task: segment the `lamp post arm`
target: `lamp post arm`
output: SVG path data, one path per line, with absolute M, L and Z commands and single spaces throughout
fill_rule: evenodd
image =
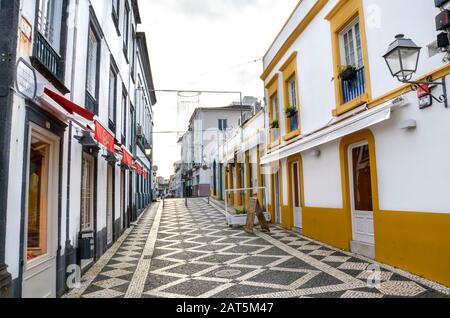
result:
M 427 81 L 405 81 L 407 80 L 401 81 L 401 82 L 412 85 L 412 89 L 416 92 L 418 88 L 420 88 L 424 91 L 429 93 L 427 94 L 434 100 L 442 104 L 444 104 L 445 108 L 449 108 L 447 95 L 446 76 L 442 77 L 441 81 L 434 81 L 430 78 L 427 79 Z M 442 86 L 443 92 L 443 94 L 438 97 L 434 96 L 431 92 L 431 89 L 424 87 L 426 85 L 438 85 Z

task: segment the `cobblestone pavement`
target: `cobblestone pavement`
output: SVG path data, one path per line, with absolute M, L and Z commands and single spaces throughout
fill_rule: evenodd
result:
M 411 297 L 445 297 L 450 294 L 450 289 L 411 274 L 378 264 L 365 258 L 335 249 L 273 226 L 270 234 L 257 233 L 253 236 L 246 233 L 240 228 L 230 228 L 226 224 L 224 215 L 201 199 L 191 199 L 188 210 L 184 205 L 184 200 L 166 200 L 165 208 L 159 207 L 147 212 L 136 229 L 131 232 L 117 250 L 101 269 L 96 269 L 97 275 L 84 281 L 84 287 L 71 295 L 75 297 L 130 297 L 157 298 L 161 297 L 180 298 L 239 298 L 280 298 L 303 297 L 352 298 Z

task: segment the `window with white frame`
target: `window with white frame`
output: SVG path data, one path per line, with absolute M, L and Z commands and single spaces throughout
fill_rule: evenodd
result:
M 120 0 L 112 0 L 112 17 L 114 22 L 116 26 L 116 28 L 118 28 L 119 22 L 119 16 Z
M 97 80 L 98 68 L 97 66 L 98 62 L 99 44 L 99 40 L 92 27 L 90 27 L 88 37 L 87 65 L 86 89 L 93 99 L 97 99 Z
M 288 87 L 289 101 L 289 105 L 294 107 L 297 108 L 297 97 L 296 80 L 295 76 L 292 76 L 288 81 Z
M 60 41 L 61 28 L 62 16 L 62 9 L 63 1 L 51 0 L 38 0 L 37 15 L 37 28 L 40 33 L 52 46 L 55 51 L 59 53 Z
M 362 51 L 361 34 L 360 29 L 359 18 L 357 17 L 354 21 L 347 26 L 340 34 L 341 61 L 342 65 L 353 65 L 358 69 L 364 66 Z

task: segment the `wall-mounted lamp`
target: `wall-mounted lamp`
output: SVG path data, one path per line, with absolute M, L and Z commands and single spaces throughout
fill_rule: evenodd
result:
M 80 144 L 84 147 L 92 148 L 97 147 L 98 147 L 98 143 L 93 138 L 91 133 L 87 131 L 83 131 L 81 136 L 74 136 L 75 139 L 79 141 Z
M 108 163 L 109 164 L 115 164 L 119 161 L 118 160 L 114 153 L 108 151 L 108 154 L 107 155 L 103 155 L 103 156 L 106 160 Z
M 409 119 L 404 121 L 399 124 L 399 128 L 403 130 L 412 130 L 417 128 L 417 121 L 413 119 Z
M 321 156 L 321 151 L 320 149 L 316 149 L 312 151 L 312 156 L 316 157 L 317 158 Z
M 410 39 L 405 38 L 403 34 L 400 34 L 395 37 L 395 41 L 391 43 L 386 54 L 383 56 L 393 77 L 395 77 L 402 83 L 412 84 L 413 90 L 420 90 L 427 93 L 434 100 L 444 105 L 448 109 L 448 103 L 446 87 L 445 75 L 441 81 L 432 81 L 431 76 L 425 81 L 417 82 L 419 81 L 411 81 L 412 77 L 416 73 L 420 55 L 421 47 L 418 46 Z M 443 93 L 441 96 L 437 97 L 431 94 L 431 87 L 439 84 L 443 89 Z

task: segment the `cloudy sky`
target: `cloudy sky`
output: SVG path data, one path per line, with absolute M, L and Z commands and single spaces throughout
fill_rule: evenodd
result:
M 299 0 L 140 0 L 142 23 L 140 31 L 146 31 L 154 80 L 156 89 L 194 90 L 213 90 L 242 91 L 245 96 L 255 96 L 262 100 L 264 94 L 262 81 L 258 78 L 262 72 L 262 64 L 261 59 Z M 162 133 L 184 130 L 185 121 L 177 113 L 179 99 L 176 94 L 157 93 L 158 103 L 154 109 L 155 114 L 154 157 L 155 163 L 159 168 L 159 175 L 169 177 L 173 172 L 173 161 L 179 158 L 176 133 Z M 201 94 L 200 99 L 201 106 L 224 106 L 239 99 L 239 95 L 215 95 Z

